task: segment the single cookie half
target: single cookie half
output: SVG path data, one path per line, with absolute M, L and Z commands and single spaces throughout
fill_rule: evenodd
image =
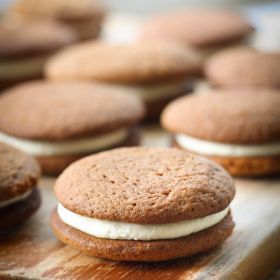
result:
M 65 26 L 53 21 L 43 21 L 24 23 L 19 21 L 3 19 L 0 23 L 0 88 L 5 88 L 20 82 L 41 77 L 44 64 L 51 54 L 63 47 L 75 41 L 76 37 L 74 33 Z
M 167 106 L 162 115 L 161 122 L 164 128 L 173 134 L 173 145 L 197 154 L 203 155 L 213 159 L 224 166 L 232 175 L 243 176 L 252 176 L 263 175 L 280 172 L 280 92 L 271 90 L 259 90 L 239 90 L 217 91 L 200 95 L 196 95 L 178 99 Z
M 33 214 L 38 208 L 40 204 L 40 198 L 39 191 L 37 188 L 37 183 L 40 176 L 40 168 L 36 161 L 31 157 L 16 149 L 1 142 L 0 143 L 0 230 L 9 229 L 23 222 Z
M 270 53 L 243 47 L 244 48 L 236 48 L 223 51 L 216 54 L 209 59 L 205 67 L 205 74 L 210 83 L 215 86 L 220 87 L 240 88 L 245 87 L 259 87 L 280 88 L 280 52 Z
M 132 94 L 140 96 L 146 103 L 148 116 L 153 117 L 158 115 L 164 105 L 172 99 L 187 92 L 192 84 L 194 79 L 201 71 L 201 58 L 195 52 L 170 44 L 165 43 L 145 42 L 145 44 L 113 44 L 97 42 L 87 42 L 67 48 L 56 55 L 47 63 L 45 71 L 47 78 L 54 80 L 77 80 L 96 81 L 108 84 L 117 89 L 125 90 Z
M 69 166 L 58 179 L 55 185 L 55 192 L 58 199 L 58 207 L 54 210 L 51 221 L 54 232 L 62 241 L 90 255 L 110 259 L 132 261 L 158 261 L 179 258 L 195 254 L 209 249 L 222 243 L 232 232 L 234 225 L 230 214 L 229 205 L 234 196 L 235 192 L 233 180 L 221 167 L 206 159 L 198 157 L 177 149 L 142 148 L 123 148 L 97 154 L 83 159 Z
M 53 19 L 62 23 L 72 29 L 78 36 L 80 40 L 84 40 L 93 39 L 99 36 L 105 15 L 105 9 L 98 0 L 93 0 L 51 0 L 47 1 L 43 0 L 17 0 L 8 13 L 14 17 L 18 17 L 25 20 L 44 19 L 42 18 Z
M 116 91 L 106 87 L 89 83 L 75 83 L 45 82 L 33 82 L 21 85 L 6 91 L 0 98 L 0 140 L 19 148 L 39 159 L 43 172 L 50 174 L 57 174 L 73 161 L 79 158 L 101 150 L 122 146 L 138 145 L 139 137 L 135 127 L 144 115 L 144 107 L 139 97 Z
M 186 46 L 190 46 L 198 50 L 202 53 L 207 55 L 208 54 L 223 48 L 238 44 L 244 44 L 249 35 L 252 33 L 253 29 L 249 22 L 239 14 L 232 11 L 224 10 L 198 9 L 190 9 L 186 10 L 168 13 L 153 17 L 144 24 L 141 35 L 141 40 L 149 40 L 153 39 L 176 42 Z

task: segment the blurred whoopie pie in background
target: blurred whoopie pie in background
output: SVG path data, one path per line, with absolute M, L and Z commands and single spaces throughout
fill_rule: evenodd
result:
M 259 87 L 280 88 L 280 52 L 263 52 L 259 50 L 244 47 L 242 48 L 235 48 L 222 51 L 212 56 L 207 62 L 205 68 L 205 75 L 211 85 L 218 87 L 232 87 L 236 88 L 253 87 Z
M 38 180 L 40 176 L 40 169 L 38 163 L 31 157 L 25 154 L 19 150 L 0 142 L 0 232 L 4 230 L 10 229 L 26 221 L 40 206 L 40 195 L 37 186 Z
M 45 69 L 46 77 L 52 80 L 76 80 L 97 81 L 108 84 L 117 89 L 125 90 L 132 94 L 138 95 L 145 101 L 147 108 L 147 118 L 154 118 L 158 116 L 164 106 L 171 100 L 189 91 L 194 82 L 194 78 L 200 74 L 202 70 L 201 57 L 194 52 L 170 43 L 154 42 L 147 42 L 140 44 L 114 44 L 98 42 L 86 42 L 68 48 L 51 58 Z
M 49 19 L 54 19 L 63 23 L 73 30 L 77 35 L 80 40 L 94 39 L 99 36 L 105 15 L 105 9 L 98 0 L 46 0 L 17 0 L 10 10 L 10 15 L 17 17 L 23 20 L 34 20 L 46 18 Z
M 144 117 L 144 106 L 137 96 L 109 89 L 105 87 L 88 83 L 76 83 L 46 82 L 42 81 L 23 84 L 6 91 L 0 98 L 0 141 L 10 144 L 36 157 L 41 165 L 44 174 L 58 174 L 70 163 L 86 155 L 99 151 L 115 147 L 137 145 L 139 141 L 139 135 L 136 125 Z
M 136 148 L 121 148 L 89 156 L 74 163 L 65 170 L 55 183 L 55 192 L 58 199 L 58 206 L 52 214 L 51 225 L 57 237 L 65 243 L 89 255 L 116 260 L 135 261 L 160 261 L 185 257 L 208 250 L 223 243 L 232 233 L 234 225 L 230 211 L 230 204 L 235 194 L 234 182 L 224 169 L 207 159 L 176 149 L 164 149 L 140 147 Z
M 21 82 L 42 77 L 43 66 L 51 54 L 76 40 L 76 35 L 65 26 L 53 21 L 39 21 L 35 23 L 24 23 L 17 21 L 4 19 L 0 21 L 0 88 L 5 88 Z
M 188 151 L 208 157 L 216 161 L 225 167 L 232 175 L 241 176 L 254 176 L 280 173 L 280 92 L 268 89 L 251 90 L 247 89 L 242 91 L 232 90 L 217 91 L 206 94 L 195 95 L 187 97 L 179 98 L 167 106 L 162 115 L 161 120 L 163 127 L 173 135 L 172 145 Z
M 246 44 L 249 36 L 254 29 L 248 21 L 237 12 L 226 10 L 218 10 L 197 8 L 195 9 L 191 9 L 171 12 L 153 17 L 144 24 L 140 37 L 144 41 L 148 39 L 165 40 L 179 43 L 185 46 L 190 46 L 196 49 L 206 56 L 214 52 L 233 45 Z

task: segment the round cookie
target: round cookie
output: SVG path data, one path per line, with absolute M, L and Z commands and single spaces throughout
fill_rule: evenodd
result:
M 116 260 L 137 261 L 159 261 L 183 257 L 207 250 L 222 243 L 231 234 L 234 225 L 232 221 L 229 209 L 229 205 L 234 196 L 235 192 L 233 180 L 222 168 L 210 161 L 176 149 L 142 148 L 123 148 L 101 153 L 82 159 L 68 167 L 57 180 L 55 186 L 55 192 L 58 199 L 58 207 L 54 210 L 51 221 L 54 232 L 62 241 L 90 255 Z
M 66 27 L 58 23 L 50 21 L 40 21 L 35 23 L 22 23 L 17 21 L 7 20 L 2 20 L 0 23 L 0 88 L 5 88 L 20 82 L 41 77 L 43 68 L 44 65 L 49 56 L 59 49 L 75 41 L 76 39 L 75 35 Z
M 148 117 L 153 117 L 157 116 L 159 111 L 172 99 L 187 92 L 192 85 L 194 79 L 201 71 L 201 58 L 195 52 L 170 44 L 166 44 L 153 42 L 145 42 L 145 44 L 113 44 L 98 42 L 87 42 L 67 48 L 56 55 L 50 60 L 46 66 L 45 71 L 47 78 L 54 80 L 77 80 L 96 81 L 108 84 L 115 88 L 128 91 L 132 94 L 138 95 L 146 102 Z
M 40 19 L 44 18 L 49 19 L 53 19 L 63 23 L 73 30 L 78 36 L 80 40 L 86 40 L 93 39 L 99 36 L 105 15 L 105 9 L 98 0 L 93 0 L 51 0 L 47 1 L 41 0 L 19 0 L 10 8 L 10 15 L 14 17 L 15 16 L 25 20 Z
M 236 44 L 242 44 L 248 36 L 252 33 L 253 29 L 249 22 L 237 13 L 231 11 L 223 10 L 197 9 L 199 8 L 173 12 L 153 17 L 144 24 L 141 34 L 141 40 L 160 40 L 176 42 L 186 46 L 190 46 L 207 55 L 208 54 L 223 48 Z
M 271 174 L 280 172 L 280 113 L 279 109 L 280 103 L 280 92 L 266 89 L 259 90 L 231 90 L 217 91 L 201 95 L 196 95 L 176 100 L 166 107 L 161 117 L 161 122 L 164 128 L 173 134 L 172 144 L 176 146 L 194 153 L 209 157 L 224 166 L 232 175 L 241 176 L 254 176 Z
M 144 115 L 144 110 L 142 102 L 138 97 L 125 93 L 116 91 L 101 85 L 89 83 L 80 83 L 46 82 L 42 81 L 24 84 L 6 91 L 0 98 L 0 140 L 15 146 L 38 158 L 44 173 L 51 174 L 58 174 L 71 162 L 86 155 L 105 149 L 122 146 L 138 145 L 139 137 L 135 127 Z
M 36 161 L 31 157 L 12 147 L 0 142 L 0 230 L 9 229 L 23 222 L 31 216 L 38 208 L 40 204 L 40 198 L 39 191 L 37 188 L 37 183 L 40 176 L 40 168 Z
M 280 52 L 268 53 L 244 47 L 245 48 L 236 48 L 223 51 L 215 55 L 209 59 L 205 67 L 205 74 L 210 83 L 215 86 L 227 88 L 258 87 L 280 88 Z

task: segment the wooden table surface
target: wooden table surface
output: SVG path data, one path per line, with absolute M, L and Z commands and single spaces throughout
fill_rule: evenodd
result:
M 159 263 L 125 263 L 108 261 L 86 256 L 58 241 L 53 234 L 49 226 L 50 214 L 56 203 L 52 188 L 55 178 L 43 178 L 40 184 L 43 200 L 42 207 L 30 220 L 17 230 L 1 237 L 0 242 L 0 279 L 64 279 L 129 279 L 138 280 L 151 279 L 155 280 L 182 279 L 262 279 L 270 274 L 280 263 L 280 177 L 268 179 L 240 179 L 236 180 L 237 190 L 237 195 L 232 205 L 233 217 L 236 223 L 233 235 L 220 247 L 191 258 Z M 163 133 L 153 127 L 145 128 L 144 144 L 151 146 L 166 146 L 169 138 Z

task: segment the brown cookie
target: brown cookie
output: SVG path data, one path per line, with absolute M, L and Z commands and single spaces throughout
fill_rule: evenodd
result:
M 10 14 L 27 20 L 34 19 L 40 19 L 44 18 L 57 20 L 70 27 L 78 35 L 81 40 L 97 38 L 101 30 L 101 25 L 105 16 L 105 8 L 101 4 L 101 3 L 95 0 L 81 0 L 77 1 L 61 0 L 52 0 L 48 1 L 40 0 L 19 0 L 10 8 Z
M 270 53 L 260 51 L 248 48 L 233 48 L 235 49 L 226 50 L 216 54 L 208 60 L 205 69 L 205 74 L 210 83 L 219 87 L 232 87 L 236 88 L 249 87 L 260 87 L 280 88 L 280 52 Z
M 109 84 L 113 87 L 121 89 L 140 96 L 144 101 L 148 108 L 148 117 L 154 117 L 155 110 L 150 114 L 149 108 L 151 104 L 163 103 L 167 100 L 174 99 L 180 93 L 185 92 L 185 88 L 192 84 L 194 77 L 201 73 L 202 63 L 201 57 L 192 51 L 172 44 L 153 42 L 145 42 L 145 44 L 113 44 L 98 42 L 89 42 L 77 45 L 60 52 L 51 59 L 46 66 L 45 73 L 48 78 L 54 80 L 75 80 L 97 81 Z
M 20 151 L 12 147 L 0 142 L 0 229 L 9 228 L 26 220 L 30 215 L 36 211 L 40 204 L 39 193 L 36 187 L 40 176 L 40 171 L 39 166 L 34 159 Z
M 147 21 L 142 30 L 141 38 L 147 40 L 156 39 L 165 40 L 176 42 L 186 46 L 191 46 L 201 51 L 204 51 L 208 49 L 219 48 L 235 43 L 244 39 L 253 31 L 253 29 L 249 22 L 240 15 L 231 11 L 221 10 L 197 9 L 189 9 L 187 10 L 174 12 L 157 16 Z
M 150 241 L 118 240 L 113 240 L 95 237 L 82 232 L 64 223 L 59 217 L 56 210 L 52 214 L 51 221 L 51 225 L 54 232 L 59 239 L 65 243 L 81 251 L 88 255 L 120 261 L 143 261 L 148 262 L 161 261 L 186 257 L 208 250 L 223 243 L 232 233 L 234 225 L 230 214 L 218 224 L 212 227 L 197 233 L 195 233 L 185 237 L 175 239 Z
M 18 83 L 42 77 L 42 71 L 45 63 L 50 55 L 61 48 L 72 43 L 76 40 L 75 34 L 65 26 L 53 21 L 43 21 L 24 23 L 18 21 L 8 20 L 2 20 L 0 23 L 0 88 L 6 88 L 12 86 Z
M 210 161 L 175 149 L 143 148 L 123 148 L 97 154 L 83 159 L 69 166 L 56 181 L 55 192 L 61 207 L 81 219 L 87 218 L 87 223 L 92 220 L 94 221 L 120 223 L 118 227 L 120 231 L 128 225 L 140 226 L 144 228 L 155 225 L 167 226 L 172 223 L 174 229 L 179 226 L 175 223 L 186 222 L 191 222 L 195 219 L 207 219 L 212 215 L 217 215 L 227 209 L 235 193 L 233 180 L 224 170 Z M 63 241 L 88 253 L 95 256 L 120 260 L 155 261 L 182 257 L 206 250 L 220 243 L 231 234 L 233 226 L 231 217 L 225 213 L 221 219 L 206 228 L 197 231 L 193 234 L 185 236 L 165 238 L 151 237 L 133 237 L 131 231 L 127 230 L 129 237 L 121 238 L 105 237 L 87 233 L 76 225 L 72 225 L 65 221 L 64 213 L 55 211 L 52 220 L 52 225 L 56 234 Z M 184 245 L 185 249 L 179 253 L 176 247 Z M 110 229 L 110 233 L 114 233 L 114 229 Z M 192 247 L 190 242 L 195 242 Z M 85 247 L 86 243 L 91 245 Z M 99 228 L 103 227 L 100 223 Z
M 36 186 L 40 175 L 40 171 L 39 167 L 37 163 L 33 158 L 14 148 L 5 144 L 0 142 L 0 202 L 3 201 L 8 200 L 21 195 Z
M 174 141 L 176 145 L 186 150 L 202 155 L 207 156 L 221 164 L 233 175 L 248 176 L 262 175 L 280 172 L 279 162 L 280 150 L 278 145 L 280 138 L 280 92 L 271 90 L 252 90 L 238 90 L 218 91 L 201 95 L 197 95 L 181 98 L 168 105 L 161 116 L 161 120 L 163 127 L 174 135 Z
M 45 82 L 41 81 L 24 84 L 6 91 L 0 98 L 0 140 L 10 143 L 41 159 L 40 161 L 46 163 L 42 167 L 48 166 L 46 171 L 50 170 L 48 161 L 53 163 L 52 172 L 57 165 L 60 172 L 61 167 L 75 159 L 87 154 L 121 145 L 127 145 L 126 140 L 129 134 L 130 128 L 136 125 L 144 115 L 144 106 L 138 97 L 103 86 L 90 83 L 81 83 Z

